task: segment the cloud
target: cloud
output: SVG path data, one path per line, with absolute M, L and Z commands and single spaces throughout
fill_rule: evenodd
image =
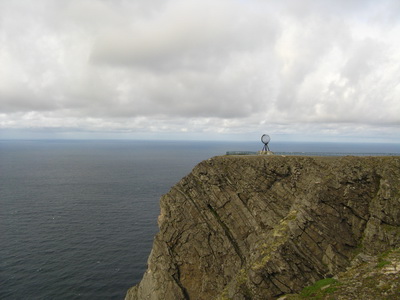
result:
M 257 14 L 245 5 L 230 1 L 223 0 L 218 2 L 207 1 L 200 3 L 193 1 L 170 1 L 165 10 L 150 18 L 140 19 L 127 28 L 116 28 L 115 30 L 106 32 L 98 38 L 94 47 L 92 57 L 94 62 L 101 62 L 126 66 L 136 66 L 158 70 L 163 69 L 169 71 L 182 68 L 187 69 L 202 69 L 216 64 L 223 65 L 219 61 L 226 53 L 233 52 L 253 51 L 262 46 L 267 39 L 271 45 L 277 30 L 275 24 L 271 21 L 272 15 Z M 248 19 L 251 14 L 252 19 Z
M 290 0 L 271 3 L 256 0 L 212 1 L 177 0 L 161 1 L 136 1 L 78 0 L 62 1 L 40 0 L 34 2 L 2 0 L 0 4 L 0 128 L 76 128 L 76 130 L 125 131 L 230 133 L 248 131 L 257 132 L 267 127 L 282 133 L 308 130 L 313 133 L 336 135 L 346 134 L 353 125 L 355 135 L 360 135 L 360 127 L 370 132 L 389 132 L 394 141 L 399 139 L 400 111 L 400 86 L 398 82 L 400 75 L 400 22 L 397 17 L 400 11 L 398 1 L 298 1 Z

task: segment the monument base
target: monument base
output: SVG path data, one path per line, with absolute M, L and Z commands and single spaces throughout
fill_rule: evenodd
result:
M 275 154 L 271 151 L 258 151 L 257 154 L 260 155 L 272 155 Z

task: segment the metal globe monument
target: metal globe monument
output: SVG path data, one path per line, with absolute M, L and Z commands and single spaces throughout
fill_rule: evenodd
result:
M 264 145 L 262 150 L 258 153 L 261 154 L 265 154 L 269 155 L 273 154 L 270 150 L 268 145 L 271 139 L 269 135 L 267 134 L 263 134 L 261 137 L 261 141 Z

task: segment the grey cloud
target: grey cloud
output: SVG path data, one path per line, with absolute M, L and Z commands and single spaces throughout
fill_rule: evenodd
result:
M 278 51 L 278 58 L 281 62 L 280 77 L 281 86 L 279 94 L 276 100 L 277 107 L 281 110 L 290 110 L 299 102 L 298 93 L 305 81 L 323 64 L 331 50 L 335 48 L 342 48 L 344 40 L 348 39 L 349 33 L 347 28 L 342 24 L 340 20 L 334 20 L 324 19 L 322 15 L 317 17 L 313 16 L 306 22 L 297 20 L 293 20 L 291 26 L 286 29 L 277 43 Z
M 290 0 L 271 3 L 256 0 L 244 1 L 210 1 L 179 0 L 159 1 L 110 1 L 106 0 L 62 1 L 39 0 L 34 2 L 2 0 L 0 6 L 0 127 L 18 123 L 33 126 L 60 126 L 96 128 L 135 128 L 166 131 L 178 129 L 221 132 L 240 131 L 242 127 L 257 129 L 269 124 L 289 128 L 315 124 L 315 129 L 327 123 L 347 128 L 343 124 L 371 124 L 385 126 L 399 124 L 400 106 L 399 69 L 400 23 L 394 16 L 399 7 L 397 1 L 298 1 Z
M 272 89 L 268 81 L 256 73 L 272 71 L 274 64 L 270 57 L 279 28 L 271 14 L 253 14 L 229 2 L 223 1 L 218 5 L 210 2 L 205 5 L 188 5 L 182 1 L 178 1 L 155 18 L 144 22 L 139 22 L 129 32 L 121 31 L 108 33 L 97 41 L 92 52 L 91 60 L 94 65 L 122 66 L 132 82 L 130 94 L 132 106 L 124 110 L 121 114 L 152 114 L 195 117 L 217 117 L 228 118 L 248 116 L 258 110 L 265 98 L 262 94 L 267 86 Z M 252 57 L 262 57 L 264 61 L 255 61 Z M 264 65 L 266 70 L 259 70 Z
M 273 44 L 277 29 L 275 24 L 269 20 L 273 15 L 256 15 L 250 20 L 249 12 L 243 11 L 235 3 L 225 1 L 217 2 L 204 2 L 200 4 L 189 1 L 190 5 L 183 1 L 172 1 L 171 6 L 167 7 L 166 11 L 149 20 L 136 22 L 129 30 L 120 30 L 107 32 L 99 37 L 94 46 L 92 57 L 93 63 L 104 63 L 124 65 L 141 66 L 145 68 L 175 70 L 180 68 L 193 69 L 212 64 L 221 65 L 220 60 L 224 61 L 227 53 L 245 51 L 253 51 L 266 43 Z
M 378 67 L 382 64 L 387 62 L 384 45 L 383 45 L 377 41 L 372 40 L 371 38 L 367 38 L 358 42 L 354 44 L 348 55 L 347 60 L 342 70 L 342 75 L 348 79 L 350 85 L 357 84 L 364 76 L 372 71 Z

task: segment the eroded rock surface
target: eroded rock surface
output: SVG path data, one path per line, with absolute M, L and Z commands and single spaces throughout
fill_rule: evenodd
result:
M 372 256 L 400 246 L 400 157 L 350 157 L 242 156 L 222 156 L 203 161 L 161 198 L 160 231 L 156 236 L 148 262 L 148 268 L 140 283 L 128 291 L 126 299 L 275 299 L 283 295 L 298 292 L 304 287 L 322 278 L 331 277 L 344 271 L 361 255 Z

